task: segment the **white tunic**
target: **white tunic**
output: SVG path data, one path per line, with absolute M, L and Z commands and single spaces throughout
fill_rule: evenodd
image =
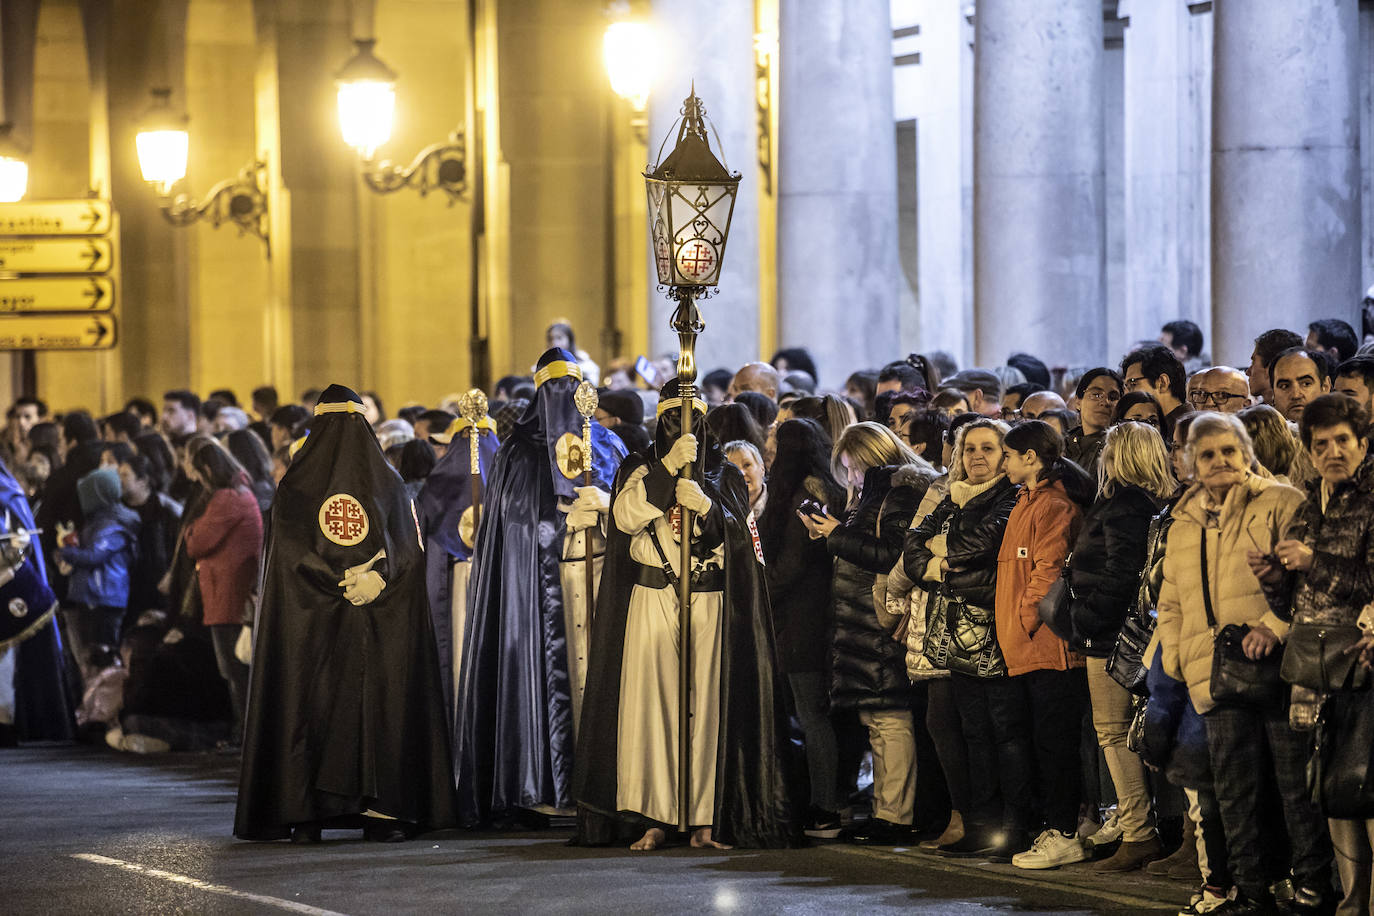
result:
M 632 589 L 627 618 L 621 671 L 617 771 L 617 807 L 669 825 L 678 823 L 678 665 L 679 621 L 677 593 L 674 588 L 653 589 L 635 584 Z M 688 821 L 692 827 L 713 825 L 715 778 L 719 731 L 722 592 L 693 593 L 691 605 L 692 660 L 691 733 L 691 809 Z M 646 531 L 652 525 L 675 573 L 680 574 L 680 552 L 665 513 L 648 502 L 643 482 L 647 467 L 634 470 L 611 508 L 616 526 L 631 537 L 630 556 L 639 563 L 661 570 L 662 561 Z M 723 545 L 717 547 L 711 558 L 723 568 Z

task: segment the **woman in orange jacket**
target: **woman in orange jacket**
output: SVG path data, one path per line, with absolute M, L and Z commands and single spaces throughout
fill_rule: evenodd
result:
M 1003 772 L 1017 773 L 1019 780 L 1003 788 L 1009 818 L 1008 835 L 1025 843 L 1033 834 L 1036 838 L 1029 848 L 1011 857 L 1013 866 L 1038 870 L 1084 860 L 1086 852 L 1076 836 L 1081 782 L 1079 747 L 1082 719 L 1088 703 L 1084 661 L 1041 621 L 1037 606 L 1061 572 L 1082 521 L 1081 505 L 1092 501 L 1093 486 L 1085 471 L 1063 457 L 1063 439 L 1049 424 L 1034 419 L 1012 428 L 1003 441 L 1007 478 L 1023 487 L 1007 524 L 998 557 L 995 603 L 996 630 L 1009 676 L 989 685 L 989 707 Z M 1043 805 L 1035 810 L 1037 796 Z

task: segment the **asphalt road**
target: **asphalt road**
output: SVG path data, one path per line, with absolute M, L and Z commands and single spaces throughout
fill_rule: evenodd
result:
M 327 833 L 321 846 L 242 843 L 231 838 L 237 764 L 230 758 L 188 754 L 141 757 L 92 748 L 51 746 L 0 751 L 0 914 L 225 914 L 562 913 L 818 913 L 1145 913 L 1176 912 L 1192 891 L 1187 885 L 1136 875 L 1100 878 L 1084 865 L 1030 874 L 1006 866 L 948 861 L 910 850 L 883 850 L 834 843 L 800 850 L 711 852 L 678 848 L 648 855 L 619 850 L 569 848 L 566 829 L 529 833 L 442 832 L 394 845 L 364 843 L 357 832 Z

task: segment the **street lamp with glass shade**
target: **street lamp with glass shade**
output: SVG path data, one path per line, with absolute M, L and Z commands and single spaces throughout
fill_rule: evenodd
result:
M 420 151 L 410 165 L 403 168 L 386 161 L 374 162 L 378 149 L 390 139 L 395 118 L 395 84 L 398 76 L 373 53 L 375 39 L 355 39 L 355 53 L 336 75 L 338 116 L 343 139 L 358 155 L 363 180 L 370 189 L 379 193 L 390 193 L 411 185 L 423 196 L 432 190 L 442 190 L 448 195 L 450 205 L 463 197 L 467 189 L 466 150 L 462 129 L 453 130 L 445 141 L 434 143 Z
M 653 29 L 645 22 L 628 20 L 612 22 L 607 28 L 603 38 L 603 57 L 611 87 L 616 94 L 630 103 L 637 115 L 644 113 L 657 68 L 657 51 Z
M 338 112 L 341 131 L 345 142 L 355 149 L 362 161 L 371 161 L 378 150 L 391 136 L 395 112 L 395 86 L 397 75 L 373 53 L 375 39 L 355 39 L 356 52 L 336 75 Z
M 710 148 L 705 108 L 693 89 L 682 108 L 674 148 L 653 168 L 643 173 L 647 187 L 650 235 L 659 285 L 677 305 L 670 323 L 679 338 L 678 384 L 682 415 L 680 436 L 693 433 L 693 406 L 696 399 L 695 341 L 704 327 L 695 300 L 707 298 L 719 280 L 733 209 L 742 175 L 730 171 Z M 691 669 L 691 576 L 683 575 L 678 578 L 679 618 L 679 700 L 678 789 L 679 830 L 687 832 L 692 796 L 689 698 L 693 688 Z M 682 506 L 680 570 L 692 569 L 691 540 L 685 533 L 693 531 L 692 513 Z M 685 477 L 693 472 L 690 464 L 682 472 Z
M 174 112 L 170 103 L 171 89 L 158 88 L 152 90 L 153 102 L 141 120 L 135 143 L 143 179 L 156 187 L 161 196 L 168 196 L 173 185 L 186 176 L 189 147 L 189 139 L 186 126 L 187 118 Z
M 152 89 L 154 101 L 142 119 L 135 140 L 140 169 L 144 180 L 157 190 L 160 212 L 168 222 L 179 227 L 190 226 L 203 218 L 216 228 L 225 222 L 233 222 L 241 233 L 253 234 L 265 242 L 269 242 L 265 163 L 253 160 L 238 175 L 215 184 L 203 200 L 196 201 L 187 193 L 172 194 L 172 188 L 186 177 L 189 149 L 188 118 L 174 111 L 170 102 L 171 90 L 164 88 Z

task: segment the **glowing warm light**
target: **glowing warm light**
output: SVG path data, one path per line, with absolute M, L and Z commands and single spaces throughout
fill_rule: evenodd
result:
M 636 110 L 643 110 L 646 106 L 652 83 L 656 74 L 657 51 L 654 33 L 648 24 L 641 22 L 623 21 L 613 23 L 607 27 L 603 41 L 603 55 L 612 90 L 631 103 Z
M 28 168 L 27 163 L 23 160 L 6 156 L 0 156 L 0 202 L 7 203 L 20 201 L 27 191 Z
M 365 160 L 370 160 L 391 135 L 395 110 L 395 74 L 372 53 L 373 39 L 355 40 L 357 51 L 336 76 L 338 112 L 343 139 Z
M 346 143 L 355 149 L 363 159 L 371 159 L 378 148 L 390 138 L 394 119 L 395 95 L 393 84 L 374 82 L 357 82 L 340 85 L 338 89 L 338 109 L 341 132 Z
M 164 194 L 178 181 L 185 177 L 188 159 L 189 139 L 187 131 L 181 130 L 141 130 L 136 137 L 137 154 L 143 179 L 147 182 L 156 184 Z
M 178 117 L 170 106 L 170 90 L 165 88 L 152 89 L 154 101 L 141 120 L 135 140 L 140 168 L 144 181 L 157 185 L 161 193 L 167 194 L 175 183 L 185 177 L 187 167 L 189 140 L 185 125 L 185 117 Z

